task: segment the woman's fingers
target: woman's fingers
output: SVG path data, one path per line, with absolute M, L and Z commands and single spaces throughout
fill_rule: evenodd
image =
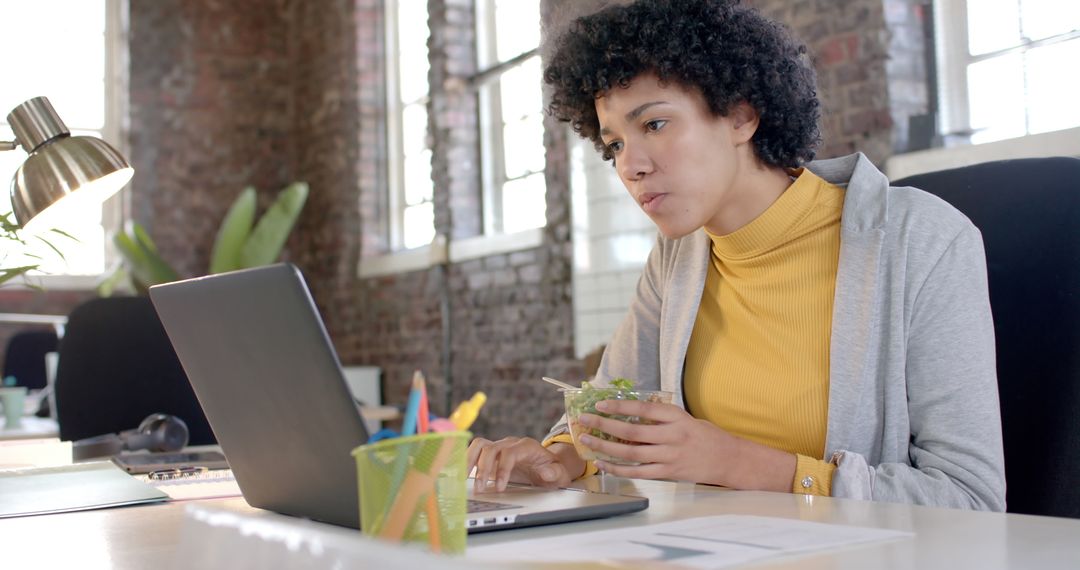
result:
M 670 447 L 663 445 L 625 443 L 616 442 L 589 435 L 581 435 L 581 442 L 589 448 L 601 454 L 622 459 L 629 462 L 644 463 L 653 463 L 665 461 L 667 453 L 665 451 Z
M 481 452 L 493 443 L 489 440 L 481 437 L 476 437 L 471 441 L 467 451 L 467 473 L 471 473 L 476 466 Z
M 489 481 L 495 479 L 495 471 L 500 460 L 500 444 L 497 442 L 485 446 L 481 449 L 477 459 L 474 483 L 474 490 L 478 492 L 482 491 Z
M 559 462 L 557 457 L 546 449 L 536 440 L 529 438 L 508 437 L 495 442 L 480 438 L 475 439 L 470 445 L 467 458 L 470 466 L 475 465 L 474 488 L 475 492 L 482 492 L 493 483 L 495 491 L 503 492 L 510 481 L 548 486 L 569 484 L 569 475 L 564 466 Z
M 688 415 L 686 411 L 676 405 L 640 400 L 604 400 L 596 403 L 596 410 L 609 415 L 635 416 L 658 423 L 666 423 L 678 421 Z
M 595 462 L 598 469 L 606 473 L 619 477 L 645 479 L 663 479 L 670 478 L 669 469 L 668 465 L 657 463 L 649 463 L 638 465 L 621 465 L 609 462 L 599 460 Z
M 637 424 L 624 421 L 614 418 L 608 418 L 593 414 L 582 414 L 579 418 L 580 425 L 594 429 L 623 440 L 641 443 L 655 444 L 670 443 L 671 436 L 665 424 Z

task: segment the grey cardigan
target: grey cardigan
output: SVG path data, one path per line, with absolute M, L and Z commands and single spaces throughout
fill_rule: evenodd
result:
M 993 332 L 981 234 L 966 217 L 937 197 L 913 188 L 890 188 L 887 178 L 862 154 L 810 163 L 808 169 L 830 182 L 846 188 L 841 225 L 841 240 L 831 337 L 829 409 L 825 459 L 838 463 L 832 483 L 832 496 L 1000 511 L 1005 509 L 1005 484 Z M 674 402 L 682 406 L 683 365 L 706 277 L 711 241 L 700 231 L 675 241 L 661 237 L 649 257 L 628 312 L 604 354 L 598 374 L 601 383 L 620 376 L 636 379 L 642 388 L 674 391 Z M 550 435 L 566 432 L 565 422 L 558 423 Z

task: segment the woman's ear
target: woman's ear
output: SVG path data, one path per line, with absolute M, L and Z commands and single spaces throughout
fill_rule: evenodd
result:
M 760 122 L 760 117 L 757 111 L 749 103 L 742 101 L 732 106 L 727 115 L 731 121 L 733 132 L 733 142 L 740 144 L 749 142 L 755 134 Z

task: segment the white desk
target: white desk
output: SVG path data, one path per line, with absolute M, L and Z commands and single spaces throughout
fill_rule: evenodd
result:
M 4 428 L 2 418 L 0 418 L 0 441 L 7 440 L 50 438 L 58 437 L 59 432 L 57 422 L 50 418 L 39 418 L 35 416 L 25 415 L 20 420 L 21 424 L 19 428 L 13 429 L 8 429 Z
M 1020 568 L 1080 568 L 1080 520 L 973 512 L 879 503 L 756 492 L 737 492 L 689 484 L 643 481 L 623 481 L 621 490 L 649 496 L 651 505 L 648 511 L 609 519 L 474 535 L 468 541 L 475 545 L 638 525 L 716 514 L 748 514 L 902 530 L 915 533 L 911 538 L 769 561 L 753 566 L 757 568 L 877 568 L 933 570 Z M 63 567 L 131 569 L 181 567 L 183 562 L 202 555 L 202 564 L 215 567 L 212 547 L 201 553 L 181 552 L 184 502 L 83 512 L 0 520 L 0 534 L 5 552 L 5 567 Z M 283 517 L 249 507 L 241 498 L 198 501 L 199 506 L 211 506 L 272 521 Z M 305 532 L 340 540 L 352 540 L 341 528 L 318 524 L 295 522 Z M 247 558 L 252 567 L 274 567 L 274 560 Z M 357 551 L 374 550 L 369 544 L 358 544 Z M 586 487 L 597 484 L 595 480 L 582 484 Z M 357 532 L 355 541 L 365 541 Z

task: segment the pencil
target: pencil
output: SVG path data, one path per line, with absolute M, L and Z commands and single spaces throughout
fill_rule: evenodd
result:
M 417 433 L 423 434 L 429 432 L 429 401 L 426 386 L 426 381 L 424 376 L 420 370 L 415 370 L 413 382 L 413 389 L 419 391 L 420 396 L 417 421 Z
M 436 488 L 436 481 L 440 473 L 450 458 L 457 442 L 452 438 L 447 438 L 442 441 L 434 459 L 426 472 L 421 472 L 415 469 L 409 470 L 408 474 L 394 497 L 379 536 L 393 540 L 401 540 L 408 522 L 412 517 L 421 498 L 428 493 L 434 493 Z
M 433 552 L 437 553 L 441 552 L 441 528 L 440 530 L 441 521 L 439 515 L 436 492 L 437 486 L 429 491 L 426 503 L 426 511 L 428 520 L 429 536 L 429 544 Z

